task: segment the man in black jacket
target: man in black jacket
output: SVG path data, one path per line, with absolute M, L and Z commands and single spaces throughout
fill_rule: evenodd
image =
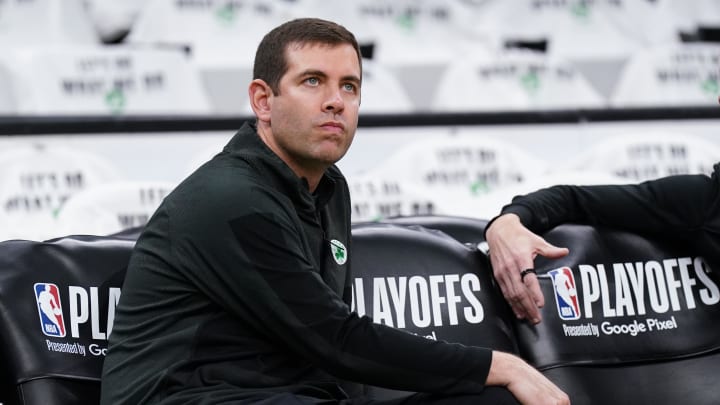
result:
M 510 403 L 569 404 L 567 396 L 541 374 L 518 357 L 488 349 L 433 341 L 375 323 L 350 311 L 351 254 L 350 202 L 346 180 L 334 165 L 348 150 L 357 126 L 362 72 L 359 48 L 353 35 L 337 24 L 312 18 L 289 21 L 268 33 L 258 46 L 249 97 L 257 119 L 255 124 L 245 124 L 221 152 L 181 183 L 162 203 L 139 238 L 131 258 L 115 318 L 103 371 L 102 404 L 194 404 L 239 403 L 288 404 L 375 403 L 361 395 L 357 385 L 346 381 L 435 394 L 417 394 L 388 403 Z
M 642 234 L 671 235 L 680 242 L 693 246 L 706 258 L 713 262 L 720 260 L 720 164 L 715 164 L 712 176 L 700 175 L 677 175 L 644 182 L 639 184 L 586 186 L 555 186 L 514 198 L 486 227 L 485 236 L 489 246 L 493 271 L 504 295 L 519 319 L 526 319 L 533 323 L 541 322 L 539 307 L 545 304 L 536 276 L 532 273 L 521 275 L 524 270 L 534 268 L 533 261 L 538 254 L 553 259 L 568 254 L 568 249 L 553 246 L 537 235 L 565 222 L 571 222 L 610 226 Z

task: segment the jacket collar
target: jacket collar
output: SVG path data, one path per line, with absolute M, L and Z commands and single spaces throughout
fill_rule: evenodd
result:
M 313 213 L 323 207 L 331 198 L 335 190 L 335 182 L 329 172 L 339 172 L 335 165 L 324 173 L 314 194 L 310 193 L 307 180 L 296 175 L 289 166 L 264 143 L 257 132 L 256 125 L 246 121 L 225 147 L 223 151 L 242 159 L 255 168 L 260 174 L 264 176 L 291 199 L 301 210 L 312 210 Z

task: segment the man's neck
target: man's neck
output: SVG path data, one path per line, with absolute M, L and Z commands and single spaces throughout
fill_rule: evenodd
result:
M 277 145 L 268 128 L 258 124 L 257 131 L 260 138 L 268 147 L 272 151 L 292 170 L 294 174 L 300 178 L 305 180 L 311 193 L 314 193 L 327 167 L 320 167 L 314 168 L 311 164 L 304 165 L 293 159 L 284 152 L 284 150 Z

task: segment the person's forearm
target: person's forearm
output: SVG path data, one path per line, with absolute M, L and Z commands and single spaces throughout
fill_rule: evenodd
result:
M 713 209 L 718 196 L 717 180 L 703 175 L 682 175 L 662 178 L 637 184 L 580 186 L 556 186 L 536 191 L 527 195 L 515 197 L 511 204 L 503 208 L 502 213 L 514 213 L 520 217 L 522 223 L 531 231 L 540 234 L 562 223 L 573 222 L 608 226 L 643 233 L 653 233 L 674 232 L 679 235 L 702 226 L 708 215 Z
M 585 205 L 593 203 L 593 199 L 586 199 L 580 186 L 554 186 L 535 191 L 531 193 L 513 198 L 512 202 L 503 208 L 501 214 L 511 213 L 518 216 L 522 224 L 534 233 L 542 233 L 564 222 L 589 222 L 588 213 L 593 211 L 584 209 Z

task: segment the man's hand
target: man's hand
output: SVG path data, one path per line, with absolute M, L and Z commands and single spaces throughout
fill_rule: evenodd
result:
M 521 404 L 558 405 L 570 405 L 570 400 L 567 394 L 533 367 L 528 364 L 520 358 L 511 354 L 497 351 L 493 351 L 491 366 L 486 382 L 487 386 L 505 386 Z
M 568 249 L 553 246 L 523 226 L 516 214 L 506 214 L 497 218 L 491 225 L 486 234 L 494 276 L 498 283 L 505 298 L 510 305 L 518 319 L 526 319 L 535 324 L 539 323 L 541 319 L 539 308 L 544 307 L 544 299 L 536 274 L 528 272 L 523 278 L 521 274 L 525 269 L 534 269 L 534 259 L 538 255 L 550 258 L 559 258 L 568 254 Z

